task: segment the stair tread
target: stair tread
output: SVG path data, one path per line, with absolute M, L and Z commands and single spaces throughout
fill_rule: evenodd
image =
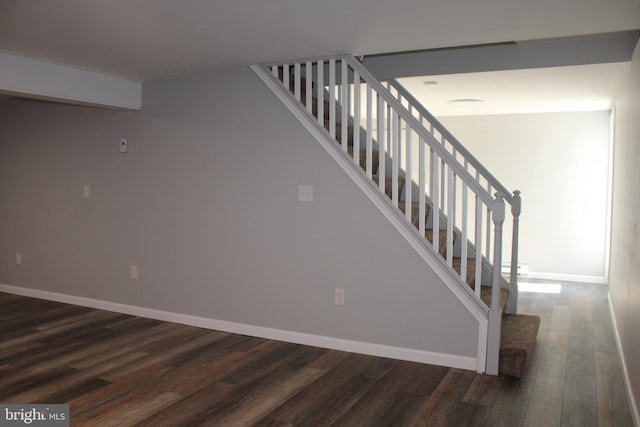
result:
M 440 230 L 438 239 L 439 253 L 442 257 L 446 258 L 447 252 L 447 241 L 446 243 L 447 234 L 446 230 Z M 429 242 L 429 243 L 433 244 L 433 229 L 425 229 L 425 237 Z M 459 266 L 458 271 L 459 273 Z M 455 263 L 455 257 L 454 260 Z
M 420 211 L 420 202 L 411 202 L 411 223 L 418 228 L 420 221 L 419 215 Z M 406 214 L 406 202 L 398 202 L 398 207 L 402 212 Z M 425 204 L 425 217 L 421 220 L 426 222 L 426 220 L 430 209 L 430 205 Z
M 488 286 L 481 286 L 480 297 L 483 302 L 489 307 L 491 306 L 492 287 Z M 508 289 L 502 288 L 500 290 L 500 306 L 503 310 L 505 309 L 509 293 Z
M 473 289 L 475 289 L 475 259 L 471 258 L 467 258 L 466 283 Z M 454 257 L 452 263 L 455 271 L 460 274 L 461 273 L 462 259 L 459 257 Z
M 377 172 L 379 164 L 379 151 L 375 149 L 372 149 L 371 157 L 372 157 L 372 173 L 374 176 Z M 359 164 L 362 169 L 366 171 L 366 160 L 367 162 L 366 154 L 367 156 L 366 148 L 361 148 L 359 151 Z M 354 158 L 354 150 L 353 146 L 348 147 L 348 152 L 351 157 Z
M 540 317 L 534 315 L 514 314 L 503 315 L 502 322 L 501 338 L 499 362 L 499 374 L 520 377 L 522 376 L 526 363 L 530 356 L 536 341 L 540 323 Z
M 323 114 L 325 121 L 329 121 L 330 109 L 330 105 L 329 101 L 325 100 L 323 102 Z M 318 116 L 318 101 L 316 97 L 312 98 L 312 112 L 313 116 L 317 118 Z M 303 102 L 303 103 L 306 107 L 306 98 Z
M 385 175 L 385 193 L 388 197 L 392 198 L 392 176 L 387 175 L 386 177 Z M 398 175 L 398 191 L 401 192 L 405 182 L 405 177 L 400 175 Z M 379 174 L 378 176 L 377 174 L 372 176 L 372 179 L 376 182 L 374 183 L 379 184 Z
M 354 137 L 354 128 L 352 124 L 348 124 L 347 133 L 347 144 L 349 147 L 353 147 Z M 335 126 L 335 137 L 338 142 L 342 143 L 342 123 L 336 121 Z M 330 133 L 330 121 L 326 118 L 324 122 L 324 126 Z

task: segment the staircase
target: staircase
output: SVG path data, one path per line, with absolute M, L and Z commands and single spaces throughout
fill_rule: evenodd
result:
M 447 285 L 464 299 L 477 306 L 482 316 L 481 328 L 486 328 L 486 341 L 480 347 L 486 349 L 484 353 L 479 350 L 479 372 L 520 377 L 535 343 L 540 321 L 537 316 L 517 314 L 517 251 L 520 204 L 519 191 L 509 192 L 423 107 L 395 80 L 383 86 L 352 56 L 252 67 L 256 72 L 320 140 L 329 141 L 333 150 L 339 151 L 380 194 L 384 194 L 388 208 L 395 210 L 400 220 L 412 225 L 413 229 L 431 253 L 434 261 L 445 265 L 451 273 Z M 510 280 L 506 281 L 501 275 L 502 259 L 502 233 L 506 204 L 510 205 L 513 218 Z

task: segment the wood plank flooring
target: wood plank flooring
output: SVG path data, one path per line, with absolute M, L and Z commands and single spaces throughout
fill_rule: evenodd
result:
M 474 372 L 335 351 L 214 331 L 14 295 L 0 293 L 0 403 L 70 403 L 72 426 L 360 426 L 633 426 L 610 317 L 605 286 L 563 283 L 561 294 L 520 293 L 520 311 L 541 316 L 540 334 L 523 379 L 479 375 Z

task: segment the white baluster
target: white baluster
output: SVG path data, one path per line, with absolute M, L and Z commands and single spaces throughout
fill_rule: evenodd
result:
M 408 220 L 411 221 L 411 209 L 410 208 L 412 204 L 412 184 L 413 180 L 412 171 L 412 131 L 411 127 L 407 123 L 406 128 L 406 135 L 405 139 L 406 143 L 405 182 L 405 211 L 409 212 L 408 216 L 404 213 Z M 419 221 L 424 221 L 424 216 L 419 216 Z
M 290 83 L 289 66 L 288 64 L 284 64 L 283 67 L 283 82 L 286 89 L 289 90 L 290 88 Z
M 354 132 L 354 140 L 353 144 L 354 154 L 354 160 L 356 164 L 360 165 L 360 141 L 361 119 L 361 109 L 360 78 L 358 73 L 354 69 L 354 98 L 353 102 L 354 110 L 354 117 L 353 122 Z
M 342 109 L 342 124 L 341 131 L 342 147 L 344 151 L 348 151 L 348 124 L 349 102 L 349 98 L 348 83 L 349 83 L 347 62 L 343 60 L 341 63 L 341 77 Z
M 312 114 L 313 104 L 312 81 L 312 63 L 307 60 L 305 69 L 306 73 L 306 90 L 305 94 L 306 100 L 306 107 L 308 112 Z
M 492 259 L 491 258 L 491 209 L 488 205 L 487 207 L 486 230 L 485 228 L 486 233 L 485 237 L 486 241 L 486 250 L 485 255 L 488 260 Z M 488 184 L 487 192 L 491 195 L 491 186 L 492 185 Z
M 433 242 L 434 249 L 439 253 L 439 232 L 440 226 L 439 222 L 440 202 L 439 188 L 440 190 L 439 179 L 440 175 L 439 170 L 440 161 L 437 154 L 433 151 L 431 151 L 432 157 L 432 171 L 431 175 L 432 185 L 432 200 L 433 204 L 432 211 L 433 209 L 432 218 Z
M 393 112 L 391 119 L 391 138 L 392 173 L 392 202 L 394 206 L 398 206 L 399 194 L 398 181 L 399 159 L 399 149 L 398 132 L 399 122 L 398 115 Z
M 384 194 L 385 190 L 385 161 L 386 157 L 385 142 L 385 115 L 384 100 L 379 94 L 378 97 L 377 138 L 379 153 L 379 164 L 378 168 L 379 186 L 380 189 Z
M 462 181 L 462 207 L 461 230 L 461 272 L 462 279 L 466 284 L 467 278 L 467 260 L 468 238 L 468 202 L 467 185 Z M 479 286 L 479 283 L 476 285 Z
M 317 105 L 318 123 L 324 128 L 324 65 L 322 60 L 319 60 L 317 64 L 317 84 L 318 88 L 317 93 Z
M 441 201 L 441 205 L 444 209 L 446 202 L 447 193 L 445 189 L 446 181 L 446 171 L 447 167 L 446 163 L 443 162 L 445 161 L 441 161 L 441 170 L 440 168 L 441 174 L 440 180 L 441 186 L 440 191 Z
M 373 105 L 373 100 L 372 90 L 371 86 L 367 82 L 366 86 L 367 98 L 366 124 L 367 128 L 366 139 L 366 170 L 367 176 L 370 180 L 372 177 L 372 171 L 373 167 L 372 162 L 372 150 L 373 131 L 372 127 Z
M 396 133 L 396 137 L 398 141 L 397 148 L 397 153 L 398 159 L 397 164 L 399 168 L 402 168 L 403 148 L 402 140 L 401 121 L 399 115 L 395 110 L 391 110 L 394 111 L 394 116 L 396 116 L 398 120 L 398 125 L 395 129 L 394 132 Z M 401 191 L 400 187 L 398 190 Z
M 301 99 L 301 67 L 300 63 L 295 63 L 294 68 L 294 94 L 296 99 L 299 100 Z
M 482 202 L 479 196 L 476 193 L 475 198 L 476 208 L 475 241 L 475 292 L 477 297 L 480 298 L 481 290 L 482 259 L 482 246 L 483 224 L 483 218 L 482 220 L 483 211 Z
M 419 226 L 419 232 L 421 236 L 425 236 L 426 216 L 426 206 L 425 208 L 426 200 L 426 169 L 425 165 L 426 161 L 425 154 L 426 156 L 425 149 L 426 142 L 421 138 L 419 138 L 419 209 L 419 215 L 420 219 Z
M 335 82 L 336 84 L 335 75 L 335 59 L 329 59 L 329 132 L 331 137 L 334 138 L 336 137 L 336 120 L 335 111 L 336 99 Z
M 447 202 L 447 228 L 446 239 L 447 255 L 446 259 L 449 266 L 452 266 L 453 258 L 453 240 L 454 228 L 455 206 L 455 181 L 454 174 L 450 166 L 448 169 L 448 182 L 447 189 L 448 187 Z

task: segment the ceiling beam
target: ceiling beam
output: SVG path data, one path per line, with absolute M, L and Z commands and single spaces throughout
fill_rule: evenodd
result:
M 139 82 L 90 71 L 33 59 L 9 53 L 0 52 L 0 94 L 29 98 L 41 99 L 74 104 L 120 109 L 140 110 L 142 106 L 142 86 Z
M 624 32 L 565 38 L 503 43 L 494 44 L 375 55 L 364 57 L 363 65 L 379 80 L 407 77 L 510 70 L 624 62 L 629 62 L 640 35 L 640 31 L 626 31 Z

